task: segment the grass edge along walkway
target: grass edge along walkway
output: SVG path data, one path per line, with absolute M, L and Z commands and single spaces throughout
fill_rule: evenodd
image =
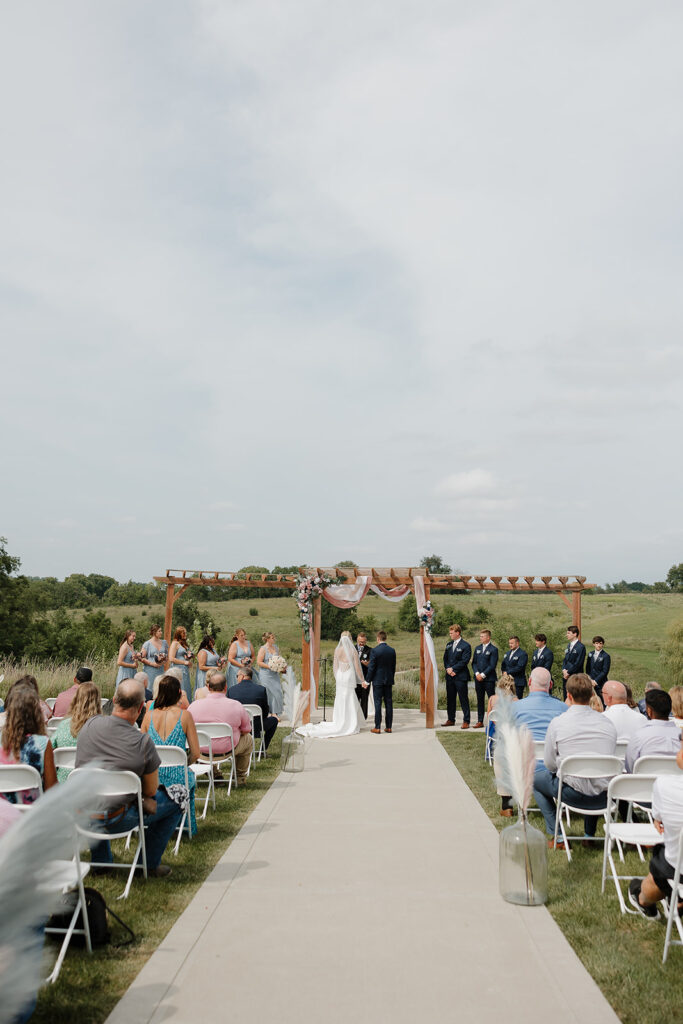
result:
M 136 933 L 136 942 L 118 949 L 116 943 L 125 939 L 122 929 L 111 919 L 112 943 L 94 951 L 92 956 L 72 943 L 68 951 L 57 984 L 42 986 L 31 1024 L 102 1024 L 185 909 L 279 774 L 281 743 L 289 728 L 278 728 L 271 743 L 267 758 L 252 769 L 247 785 L 233 790 L 229 799 L 223 786 L 216 786 L 216 812 L 209 807 L 205 821 L 198 821 L 207 787 L 199 786 L 197 803 L 198 833 L 192 840 L 182 839 L 177 858 L 173 854 L 171 841 L 161 861 L 172 867 L 174 873 L 167 879 L 134 880 L 128 900 L 117 900 L 125 882 L 125 872 L 118 872 L 114 878 L 86 876 L 85 884 L 101 892 L 106 902 Z M 53 960 L 58 945 L 46 942 Z
M 661 1024 L 663 1020 L 680 1021 L 683 1002 L 683 951 L 674 947 L 666 965 L 661 963 L 665 926 L 660 922 L 649 922 L 637 915 L 621 915 L 612 880 L 608 877 L 604 896 L 601 891 L 602 845 L 596 844 L 597 850 L 584 850 L 580 844 L 573 844 L 571 864 L 563 852 L 549 850 L 549 894 L 547 908 L 577 955 L 624 1024 Z M 496 794 L 493 771 L 484 761 L 483 736 L 438 732 L 438 738 L 465 782 L 499 831 L 514 821 L 500 816 L 500 797 Z M 627 855 L 623 873 L 646 875 L 648 860 L 642 863 L 635 853 Z M 543 831 L 543 823 L 540 814 L 531 814 L 531 823 Z M 577 823 L 573 819 L 571 831 L 577 831 Z M 556 970 L 561 972 L 563 964 L 557 963 Z

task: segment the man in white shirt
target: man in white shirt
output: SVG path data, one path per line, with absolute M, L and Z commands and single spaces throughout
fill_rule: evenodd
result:
M 590 708 L 589 704 L 593 689 L 592 681 L 586 674 L 578 673 L 567 678 L 567 712 L 551 720 L 546 735 L 543 767 L 537 767 L 534 779 L 534 795 L 545 821 L 547 834 L 554 837 L 556 820 L 555 802 L 559 787 L 558 771 L 560 763 L 565 757 L 575 754 L 615 754 L 617 731 L 614 725 L 606 719 L 605 715 Z M 608 779 L 586 779 L 567 775 L 563 782 L 563 795 L 575 806 L 592 810 L 606 807 Z M 594 816 L 584 817 L 586 839 L 594 838 L 598 819 Z
M 615 725 L 619 741 L 627 741 L 631 739 L 635 732 L 643 728 L 647 723 L 638 710 L 630 707 L 627 702 L 627 690 L 621 682 L 614 680 L 609 680 L 603 684 L 602 695 L 606 708 L 604 715 Z
M 632 773 L 636 760 L 645 755 L 677 756 L 679 750 L 681 731 L 673 719 L 669 718 L 672 705 L 671 698 L 665 690 L 652 690 L 646 693 L 646 711 L 648 719 L 644 727 L 636 732 L 629 742 L 625 757 L 625 770 Z
M 669 898 L 671 893 L 670 882 L 675 873 L 680 832 L 683 827 L 683 744 L 677 752 L 677 762 L 682 771 L 680 775 L 661 776 L 656 779 L 653 789 L 652 814 L 655 826 L 663 837 L 664 842 L 654 847 L 649 866 L 649 875 L 643 879 L 634 878 L 629 885 L 629 902 L 643 916 L 655 920 L 660 916 L 656 905 L 658 901 Z

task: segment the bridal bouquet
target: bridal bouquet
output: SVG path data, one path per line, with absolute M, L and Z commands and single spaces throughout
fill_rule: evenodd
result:
M 281 655 L 274 655 L 269 658 L 268 667 L 270 670 L 281 674 L 285 672 L 287 668 L 287 662 Z

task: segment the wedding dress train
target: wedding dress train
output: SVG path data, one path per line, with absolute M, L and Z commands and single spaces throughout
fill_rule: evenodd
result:
M 300 726 L 296 732 L 308 737 L 329 738 L 353 735 L 359 732 L 363 718 L 359 702 L 355 692 L 355 687 L 363 678 L 357 653 L 349 637 L 342 636 L 334 656 L 334 670 L 336 689 L 332 721 Z

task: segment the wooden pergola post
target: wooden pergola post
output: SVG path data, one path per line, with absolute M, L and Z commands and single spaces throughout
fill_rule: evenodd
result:
M 434 690 L 434 685 L 426 687 L 426 666 L 425 668 L 425 682 L 424 691 L 425 713 L 426 717 L 425 724 L 426 728 L 430 729 L 434 728 L 435 709 Z M 426 643 L 424 635 L 424 627 L 422 627 L 421 660 L 423 663 L 425 659 L 425 651 Z M 430 601 L 430 587 L 428 583 L 425 583 L 425 597 L 426 601 Z
M 421 623 L 420 628 L 420 658 L 419 677 L 420 699 L 420 712 L 424 714 L 426 709 L 425 698 L 425 677 L 426 673 L 425 660 L 425 646 L 424 627 Z
M 164 636 L 167 644 L 170 648 L 173 615 L 174 593 L 174 585 L 167 585 L 166 588 L 165 614 L 164 629 Z
M 310 642 L 306 638 L 305 633 L 302 629 L 302 679 L 301 683 L 302 691 L 306 691 L 310 694 L 310 679 L 311 649 Z M 306 704 L 303 716 L 303 724 L 310 723 L 310 701 Z
M 577 626 L 579 630 L 579 635 L 581 632 L 582 607 L 581 596 L 581 591 L 572 591 L 572 614 L 573 624 Z
M 313 599 L 313 630 L 314 638 L 313 651 L 315 655 L 313 666 L 313 673 L 315 681 L 316 697 L 316 708 L 319 708 L 319 689 L 320 667 L 321 639 L 321 620 L 322 598 L 320 595 Z

